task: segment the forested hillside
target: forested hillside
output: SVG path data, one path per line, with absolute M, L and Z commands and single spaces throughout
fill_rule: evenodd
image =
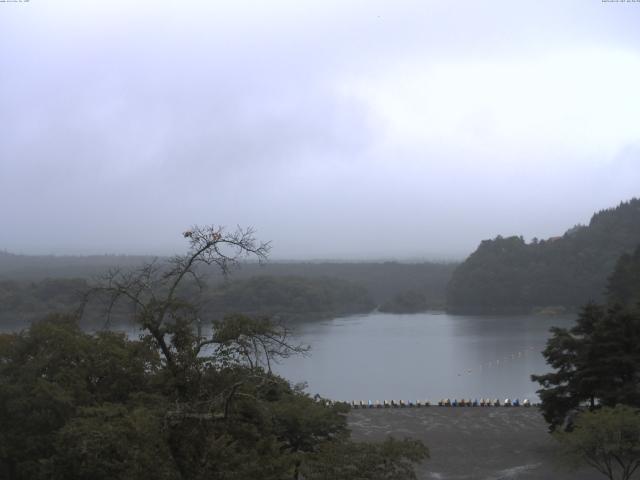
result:
M 213 315 L 239 312 L 247 314 L 275 316 L 290 320 L 306 319 L 314 317 L 319 318 L 355 313 L 365 313 L 374 309 L 375 305 L 365 288 L 352 282 L 328 277 L 310 278 L 291 276 L 276 277 L 272 276 L 256 276 L 248 279 L 226 282 L 208 292 L 206 303 L 206 311 Z
M 310 278 L 290 276 L 282 277 L 256 276 L 241 280 L 231 280 L 211 285 L 204 285 L 203 291 L 199 292 L 195 284 L 186 282 L 182 293 L 192 301 L 202 306 L 208 322 L 230 313 L 242 313 L 263 316 L 273 316 L 285 320 L 315 319 L 357 313 L 365 313 L 374 309 L 376 305 L 365 288 L 355 283 L 340 279 L 325 277 Z M 63 279 L 48 279 L 36 282 L 18 281 L 0 281 L 0 326 L 19 326 L 44 317 L 50 312 L 72 313 L 79 308 L 84 294 L 92 284 L 84 279 Z M 101 326 L 104 316 L 104 309 L 94 305 L 85 312 L 84 321 L 88 326 Z M 131 312 L 119 309 L 112 312 L 111 322 L 117 324 L 126 323 Z
M 69 312 L 79 309 L 83 293 L 88 289 L 88 282 L 83 279 L 70 279 L 60 278 L 58 279 L 47 279 L 36 282 L 31 282 L 12 280 L 0 280 L 0 326 L 10 326 L 25 325 L 33 320 L 47 316 L 50 312 Z
M 526 243 L 522 237 L 503 237 L 482 241 L 479 247 L 454 272 L 447 288 L 447 308 L 453 312 L 495 312 L 528 311 L 539 307 L 558 306 L 572 309 L 584 304 L 590 300 L 601 301 L 605 292 L 606 282 L 620 256 L 633 251 L 640 243 L 640 200 L 635 198 L 616 207 L 595 213 L 587 226 L 578 225 L 568 230 L 562 237 L 538 240 Z
M 446 286 L 457 263 L 422 262 L 418 263 L 387 262 L 295 262 L 271 261 L 262 265 L 250 262 L 244 263 L 238 269 L 231 272 L 231 278 L 235 280 L 244 280 L 257 276 L 291 276 L 312 278 L 323 277 L 337 278 L 358 284 L 366 288 L 375 303 L 381 304 L 406 291 L 420 291 L 430 303 L 444 304 Z M 23 281 L 39 281 L 49 278 L 81 278 L 90 279 L 112 268 L 135 268 L 154 258 L 150 256 L 102 255 L 86 256 L 39 256 L 17 255 L 0 251 L 0 280 Z M 224 280 L 221 273 L 212 268 L 208 273 L 208 282 L 216 285 Z
M 231 271 L 227 280 L 215 269 L 205 270 L 206 286 L 204 299 L 211 317 L 234 311 L 275 315 L 291 319 L 325 317 L 370 311 L 378 305 L 393 303 L 397 297 L 405 298 L 408 292 L 417 292 L 431 308 L 439 308 L 444 304 L 446 285 L 456 265 L 451 263 L 349 262 L 272 262 L 262 265 L 255 263 L 244 263 Z M 126 271 L 140 267 L 145 262 L 151 261 L 153 257 L 133 256 L 29 256 L 0 252 L 0 324 L 21 325 L 54 311 L 70 311 L 77 308 L 82 294 L 94 279 L 115 268 Z M 88 312 L 87 318 L 101 318 Z
M 620 257 L 617 263 L 613 273 L 609 279 L 607 287 L 607 300 L 609 305 L 617 305 L 626 308 L 640 307 L 640 244 L 632 254 L 625 254 Z

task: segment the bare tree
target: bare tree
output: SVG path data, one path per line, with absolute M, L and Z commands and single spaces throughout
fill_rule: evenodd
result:
M 204 273 L 201 267 L 216 266 L 225 276 L 245 258 L 253 258 L 264 263 L 270 249 L 270 244 L 256 241 L 253 228 L 244 229 L 240 227 L 230 233 L 220 226 L 199 226 L 195 225 L 181 235 L 190 243 L 186 254 L 174 256 L 164 263 L 155 260 L 133 270 L 114 269 L 107 272 L 87 294 L 85 303 L 99 297 L 106 303 L 106 320 L 108 325 L 115 307 L 124 303 L 130 305 L 136 323 L 153 337 L 167 364 L 172 369 L 177 369 L 186 355 L 192 359 L 199 355 L 203 347 L 221 342 L 214 337 L 208 337 L 202 334 L 202 314 L 197 303 L 184 292 L 194 285 L 199 292 L 204 288 Z M 244 345 L 248 341 L 261 349 L 253 349 L 251 362 L 259 361 L 261 356 L 288 355 L 296 350 L 285 342 L 288 335 L 286 329 L 278 329 L 271 325 L 270 330 L 263 326 L 262 331 L 255 331 L 255 335 L 237 332 L 235 339 Z M 229 349 L 231 339 L 228 324 L 224 342 Z M 270 370 L 271 359 L 267 358 L 267 366 Z M 194 340 L 194 330 L 198 330 Z
M 211 344 L 215 345 L 220 357 L 226 359 L 231 358 L 247 365 L 252 372 L 260 369 L 265 369 L 270 375 L 272 371 L 272 362 L 295 355 L 307 353 L 309 347 L 292 343 L 289 330 L 283 324 L 275 324 L 267 317 L 252 318 L 241 314 L 227 315 L 223 320 L 217 320 L 213 322 L 213 333 L 212 337 L 199 343 L 200 348 Z
M 194 226 L 182 234 L 188 244 L 188 252 L 163 261 L 154 260 L 132 270 L 115 269 L 108 272 L 87 293 L 84 303 L 102 300 L 106 308 L 106 322 L 110 322 L 112 312 L 127 306 L 134 320 L 144 332 L 143 336 L 154 343 L 160 355 L 162 367 L 160 374 L 164 396 L 171 401 L 164 415 L 169 448 L 183 478 L 192 478 L 193 457 L 198 457 L 199 468 L 206 470 L 211 445 L 201 440 L 215 437 L 214 432 L 226 432 L 224 426 L 237 408 L 242 409 L 241 399 L 268 414 L 270 393 L 282 388 L 285 381 L 271 373 L 272 361 L 306 351 L 306 347 L 291 343 L 288 329 L 283 325 L 276 325 L 267 318 L 253 318 L 240 314 L 229 315 L 222 319 L 207 318 L 207 312 L 199 305 L 198 294 L 205 287 L 204 276 L 208 267 L 218 268 L 225 276 L 245 258 L 252 258 L 262 262 L 266 260 L 270 248 L 269 243 L 258 242 L 251 228 L 228 232 L 222 227 Z M 209 321 L 211 328 L 204 330 L 203 319 Z

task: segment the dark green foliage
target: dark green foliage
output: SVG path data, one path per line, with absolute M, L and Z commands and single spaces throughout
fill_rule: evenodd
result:
M 530 310 L 535 307 L 562 306 L 572 309 L 592 300 L 601 301 L 607 278 L 613 270 L 620 255 L 631 252 L 640 244 L 640 199 L 633 199 L 614 208 L 595 213 L 588 226 L 578 226 L 569 230 L 561 237 L 526 243 L 522 237 L 500 237 L 483 241 L 475 252 L 455 270 L 448 286 L 447 305 L 451 311 L 501 312 Z
M 54 453 L 48 461 L 51 477 L 58 480 L 75 479 L 98 480 L 152 478 L 160 480 L 169 480 L 178 479 L 167 444 L 163 421 L 162 399 L 153 399 L 161 401 L 156 406 L 147 401 L 139 405 L 113 404 L 104 403 L 97 406 L 82 408 L 55 435 Z
M 445 302 L 445 287 L 456 264 L 387 262 L 381 263 L 286 263 L 278 262 L 261 266 L 256 263 L 245 263 L 235 272 L 229 286 L 221 277 L 217 270 L 203 265 L 203 273 L 207 274 L 208 287 L 204 294 L 217 302 L 210 302 L 209 307 L 222 313 L 237 311 L 238 305 L 241 311 L 257 313 L 254 304 L 259 303 L 266 309 L 258 312 L 293 318 L 323 317 L 369 311 L 377 304 L 387 303 L 396 294 L 412 290 L 423 292 L 434 306 L 443 306 Z M 0 252 L 0 326 L 22 326 L 53 311 L 68 312 L 78 307 L 80 300 L 78 293 L 87 289 L 87 279 L 103 274 L 107 269 L 119 266 L 126 271 L 138 268 L 151 259 L 144 257 L 112 256 L 67 257 L 42 256 L 38 257 L 16 255 Z M 81 322 L 94 327 L 101 327 L 104 319 L 97 310 L 86 310 Z M 127 321 L 130 317 L 129 310 L 113 311 L 112 320 L 114 324 Z M 255 289 L 256 299 L 250 298 L 240 290 L 240 285 Z
M 181 293 L 192 301 L 196 301 L 206 306 L 209 315 L 221 317 L 228 313 L 238 312 L 276 316 L 287 320 L 319 318 L 372 311 L 375 306 L 365 288 L 345 280 L 323 277 L 318 278 L 257 276 L 244 280 L 227 281 L 200 291 L 194 283 L 185 282 L 181 287 Z M 20 324 L 27 324 L 29 319 L 40 318 L 50 312 L 73 312 L 79 308 L 83 299 L 83 293 L 88 287 L 87 281 L 80 279 L 48 279 L 38 282 L 0 281 L 0 323 L 12 327 L 12 320 L 22 317 Z M 87 309 L 83 318 L 83 324 L 100 327 L 104 319 L 94 304 L 92 309 Z M 111 312 L 111 324 L 125 324 L 130 318 L 130 311 L 124 307 Z
M 584 412 L 578 415 L 573 432 L 555 432 L 555 438 L 560 442 L 562 459 L 570 468 L 578 468 L 585 464 L 592 467 L 611 480 L 629 480 L 640 465 L 640 411 L 623 405 L 619 405 L 614 408 L 607 407 L 591 412 Z
M 539 382 L 543 388 L 539 392 L 543 413 L 552 430 L 566 422 L 572 415 L 586 407 L 592 410 L 604 406 L 612 407 L 622 404 L 640 407 L 640 310 L 633 304 L 639 292 L 635 291 L 634 283 L 640 274 L 640 262 L 636 261 L 638 248 L 633 256 L 623 255 L 609 281 L 608 294 L 610 301 L 606 307 L 591 303 L 583 307 L 575 325 L 571 329 L 554 328 L 543 354 L 554 371 L 543 375 L 533 375 L 532 379 Z M 570 422 L 565 426 L 571 428 Z
M 407 292 L 402 292 L 394 296 L 391 300 L 386 302 L 379 307 L 380 312 L 399 313 L 414 313 L 426 311 L 430 306 L 425 295 L 423 293 L 415 291 L 405 291 Z
M 324 277 L 344 280 L 365 288 L 375 304 L 382 304 L 397 294 L 409 290 L 416 290 L 424 293 L 431 300 L 440 304 L 444 303 L 446 286 L 456 265 L 455 263 L 438 263 L 430 262 L 412 263 L 390 262 L 366 262 L 350 263 L 344 262 L 322 263 L 300 263 L 270 263 L 259 271 L 254 265 L 244 265 L 233 277 L 241 280 L 253 276 L 268 274 L 272 276 L 291 276 L 313 278 Z
M 609 304 L 616 305 L 626 308 L 633 308 L 640 307 L 640 244 L 632 254 L 625 254 L 620 257 L 617 263 L 613 273 L 609 279 L 607 290 L 607 297 Z
M 72 319 L 57 316 L 39 323 L 21 333 L 0 335 L 0 477 L 11 480 L 66 479 L 272 479 L 295 478 L 302 471 L 312 472 L 323 469 L 349 469 L 349 463 L 358 465 L 360 476 L 335 478 L 409 478 L 413 463 L 424 458 L 424 448 L 420 442 L 391 442 L 373 445 L 351 443 L 346 425 L 347 406 L 314 399 L 259 367 L 256 358 L 249 364 L 239 352 L 249 355 L 242 339 L 266 340 L 276 330 L 266 322 L 236 316 L 217 326 L 215 346 L 210 355 L 196 357 L 186 354 L 180 359 L 180 368 L 172 371 L 154 346 L 152 339 L 129 340 L 120 334 L 105 332 L 93 335 L 82 332 Z M 379 476 L 380 471 L 397 472 L 398 476 Z M 337 457 L 341 464 L 329 465 Z M 176 345 L 176 351 L 189 347 Z
M 574 327 L 569 329 L 553 328 L 552 334 L 543 353 L 549 364 L 556 371 L 543 375 L 533 375 L 532 379 L 539 382 L 543 388 L 539 391 L 544 416 L 561 445 L 561 456 L 570 467 L 577 467 L 586 464 L 594 468 L 611 480 L 618 479 L 628 480 L 640 466 L 640 412 L 632 407 L 640 407 L 640 311 L 638 307 L 640 270 L 640 246 L 633 255 L 621 255 L 609 280 L 607 295 L 609 302 L 607 308 L 591 303 L 584 307 Z M 564 424 L 564 430 L 557 427 Z
M 17 324 L 27 325 L 31 319 L 41 318 L 51 312 L 69 312 L 79 307 L 83 293 L 88 289 L 88 281 L 81 279 L 68 279 L 62 278 L 52 279 L 48 278 L 37 282 L 29 281 L 0 280 L 0 324 L 10 325 Z
M 0 334 L 0 478 L 11 480 L 68 479 L 135 479 L 194 480 L 297 479 L 308 464 L 323 466 L 319 452 L 326 447 L 352 449 L 346 424 L 347 407 L 312 398 L 271 372 L 272 360 L 307 351 L 304 347 L 291 344 L 287 329 L 264 318 L 252 318 L 238 313 L 206 326 L 201 319 L 206 313 L 192 297 L 202 283 L 197 265 L 215 265 L 225 272 L 241 256 L 251 254 L 263 260 L 269 244 L 257 244 L 250 229 L 226 233 L 222 227 L 194 227 L 183 234 L 191 246 L 187 254 L 171 258 L 165 266 L 153 262 L 131 271 L 112 270 L 88 293 L 87 300 L 103 300 L 109 314 L 122 303 L 142 332 L 139 341 L 106 331 L 94 335 L 83 332 L 72 317 L 55 316 L 20 333 Z M 407 442 L 380 449 L 372 462 L 392 465 L 401 474 L 412 471 L 411 464 L 424 458 L 416 453 L 420 442 Z M 381 478 L 372 474 L 361 478 Z M 363 463 L 359 456 L 351 461 Z
M 371 311 L 375 306 L 365 288 L 348 281 L 327 277 L 309 278 L 289 276 L 276 277 L 272 276 L 257 276 L 248 279 L 227 282 L 208 292 L 207 306 L 209 311 L 222 313 L 239 312 L 251 314 L 257 313 L 277 316 L 288 319 L 306 318 L 310 316 L 324 317 Z
M 376 304 L 381 304 L 396 294 L 410 289 L 419 290 L 438 303 L 444 303 L 446 285 L 457 265 L 453 263 L 420 262 L 416 263 L 385 262 L 271 262 L 265 265 L 248 262 L 242 264 L 242 268 L 234 272 L 234 279 L 245 280 L 252 277 L 265 275 L 278 277 L 287 276 L 311 278 L 324 277 L 344 280 L 365 287 Z M 26 256 L 0 252 L 0 279 L 9 279 L 21 282 L 31 281 L 38 282 L 46 278 L 94 278 L 111 268 L 134 269 L 152 260 L 150 257 L 105 255 L 101 256 Z M 210 282 L 213 286 L 221 280 L 220 273 L 216 268 L 207 272 L 210 276 Z
M 84 408 L 105 403 L 126 404 L 151 391 L 150 381 L 161 366 L 159 357 L 145 341 L 130 342 L 121 334 L 103 332 L 95 336 L 84 334 L 72 320 L 66 317 L 54 316 L 47 321 L 38 323 L 22 333 L 0 335 L 0 423 L 3 427 L 0 436 L 0 471 L 10 472 L 6 478 L 26 479 L 51 478 L 59 432 Z
M 532 379 L 540 383 L 542 388 L 538 393 L 542 402 L 542 408 L 545 418 L 553 429 L 564 423 L 569 413 L 584 406 L 593 408 L 599 405 L 614 406 L 619 403 L 640 407 L 640 315 L 636 312 L 626 311 L 614 308 L 607 310 L 595 304 L 590 304 L 583 309 L 578 318 L 576 325 L 570 329 L 556 328 L 552 329 L 552 335 L 543 353 L 549 364 L 556 371 L 542 375 L 533 375 Z

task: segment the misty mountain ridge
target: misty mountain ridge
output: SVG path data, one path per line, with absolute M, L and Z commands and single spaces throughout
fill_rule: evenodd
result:
M 354 263 L 270 262 L 263 265 L 253 262 L 243 263 L 226 278 L 213 267 L 201 270 L 206 277 L 206 285 L 202 295 L 208 311 L 214 317 L 237 311 L 258 316 L 264 314 L 287 319 L 324 318 L 355 313 L 367 313 L 403 292 L 418 289 L 431 306 L 443 307 L 446 285 L 456 264 L 383 262 L 379 263 Z M 65 312 L 78 308 L 83 291 L 87 290 L 95 279 L 112 269 L 136 269 L 154 257 L 119 256 L 64 257 L 44 256 L 25 256 L 6 253 L 0 256 L 0 324 L 25 324 L 54 311 Z M 86 315 L 89 323 L 99 325 L 101 312 L 96 311 Z
M 592 217 L 588 225 L 577 225 L 567 230 L 564 235 L 543 240 L 534 239 L 527 244 L 521 236 L 504 237 L 499 235 L 495 239 L 482 241 L 475 252 L 456 268 L 447 288 L 447 306 L 451 312 L 524 312 L 552 306 L 573 310 L 591 300 L 600 302 L 604 298 L 607 280 L 621 255 L 631 253 L 640 243 L 640 199 L 633 198 L 615 207 L 598 211 Z
M 355 261 L 351 262 L 313 260 L 303 261 L 270 261 L 264 265 L 247 261 L 231 272 L 230 281 L 246 286 L 262 285 L 255 277 L 271 277 L 270 283 L 277 286 L 278 294 L 306 285 L 305 300 L 297 302 L 305 308 L 294 307 L 284 302 L 262 303 L 270 313 L 291 310 L 304 314 L 307 305 L 313 305 L 326 279 L 349 282 L 365 291 L 371 301 L 358 301 L 358 305 L 383 305 L 397 311 L 418 311 L 426 307 L 440 308 L 446 304 L 450 312 L 489 313 L 527 312 L 551 306 L 572 310 L 590 300 L 602 301 L 605 291 L 606 281 L 621 255 L 632 252 L 640 242 L 640 199 L 634 198 L 615 207 L 595 212 L 588 225 L 575 225 L 559 236 L 541 240 L 534 238 L 529 244 L 520 236 L 502 237 L 482 241 L 476 250 L 462 263 L 380 261 L 376 262 Z M 0 280 L 23 283 L 23 287 L 4 285 L 12 291 L 17 288 L 24 293 L 24 282 L 41 282 L 47 279 L 92 279 L 113 268 L 135 268 L 158 257 L 136 255 L 42 256 L 19 255 L 0 250 Z M 206 272 L 211 287 L 216 288 L 227 280 L 216 270 L 211 269 Z M 73 282 L 59 285 L 61 291 L 78 286 Z M 246 298 L 236 303 L 256 308 Z M 50 292 L 54 286 L 47 284 L 43 291 Z M 303 279 L 315 279 L 312 287 Z M 353 298 L 366 297 L 358 292 Z M 291 283 L 293 277 L 300 279 Z

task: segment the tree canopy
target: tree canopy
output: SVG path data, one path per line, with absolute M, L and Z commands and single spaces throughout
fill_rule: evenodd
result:
M 223 313 L 240 312 L 251 314 L 263 314 L 276 315 L 281 318 L 291 320 L 314 317 L 328 317 L 349 314 L 370 312 L 376 306 L 365 288 L 355 283 L 337 278 L 325 277 L 308 278 L 297 276 L 273 276 L 261 275 L 242 280 L 229 281 L 207 291 L 205 295 L 205 300 L 210 311 Z
M 527 311 L 537 307 L 560 306 L 574 310 L 590 301 L 602 301 L 608 277 L 612 272 L 621 254 L 632 252 L 640 242 L 640 199 L 633 199 L 614 208 L 601 211 L 593 215 L 588 226 L 579 225 L 568 230 L 562 236 L 541 240 L 535 239 L 528 243 L 520 236 L 505 237 L 499 236 L 492 240 L 485 240 L 454 272 L 447 288 L 447 306 L 450 311 L 487 312 Z
M 605 306 L 591 303 L 583 307 L 574 326 L 570 328 L 553 328 L 543 354 L 554 371 L 543 375 L 533 375 L 532 379 L 542 385 L 539 393 L 545 418 L 553 429 L 564 423 L 571 412 L 576 412 L 585 406 L 591 409 L 601 406 L 615 407 L 618 403 L 640 407 L 640 310 L 638 303 L 640 293 L 635 282 L 640 276 L 640 246 L 633 255 L 622 255 L 609 279 L 607 290 L 608 302 Z
M 633 253 L 629 254 L 623 254 L 619 259 L 612 274 L 609 279 L 607 289 L 607 299 L 609 304 L 631 309 L 640 307 L 640 243 Z
M 430 304 L 427 299 L 425 294 L 421 292 L 413 290 L 403 292 L 399 293 L 390 300 L 381 305 L 378 309 L 382 312 L 397 313 L 414 313 L 423 312 L 430 308 Z
M 540 383 L 542 388 L 538 391 L 542 404 L 542 408 L 545 418 L 554 429 L 565 422 L 569 413 L 577 410 L 584 406 L 594 408 L 599 405 L 614 406 L 619 403 L 640 407 L 640 317 L 637 313 L 614 308 L 609 309 L 590 303 L 581 312 L 574 327 L 569 329 L 553 328 L 552 335 L 543 353 L 549 364 L 555 371 L 541 375 L 533 375 L 532 379 Z
M 570 467 L 575 468 L 585 464 L 591 466 L 611 480 L 629 480 L 640 466 L 640 411 L 623 405 L 619 405 L 613 408 L 607 407 L 594 411 L 581 413 L 577 418 L 572 432 L 556 432 L 555 437 L 560 443 L 564 462 Z
M 116 308 L 127 311 L 142 330 L 139 339 L 131 339 L 120 333 L 103 330 L 92 335 L 79 328 L 76 317 L 55 315 L 19 333 L 0 335 L 0 477 L 12 480 L 65 479 L 163 479 L 170 480 L 326 478 L 323 472 L 341 468 L 336 479 L 415 479 L 412 464 L 429 456 L 426 448 L 421 442 L 390 440 L 382 444 L 353 443 L 346 422 L 347 405 L 312 397 L 273 373 L 271 366 L 276 359 L 305 352 L 306 348 L 292 342 L 288 329 L 265 318 L 238 314 L 212 319 L 194 294 L 203 286 L 200 265 L 215 265 L 227 273 L 243 255 L 265 258 L 269 246 L 256 242 L 250 229 L 227 233 L 221 227 L 194 227 L 183 234 L 191 246 L 186 254 L 173 257 L 167 265 L 152 261 L 135 270 L 113 270 L 89 291 L 85 300 L 105 305 L 107 317 Z

